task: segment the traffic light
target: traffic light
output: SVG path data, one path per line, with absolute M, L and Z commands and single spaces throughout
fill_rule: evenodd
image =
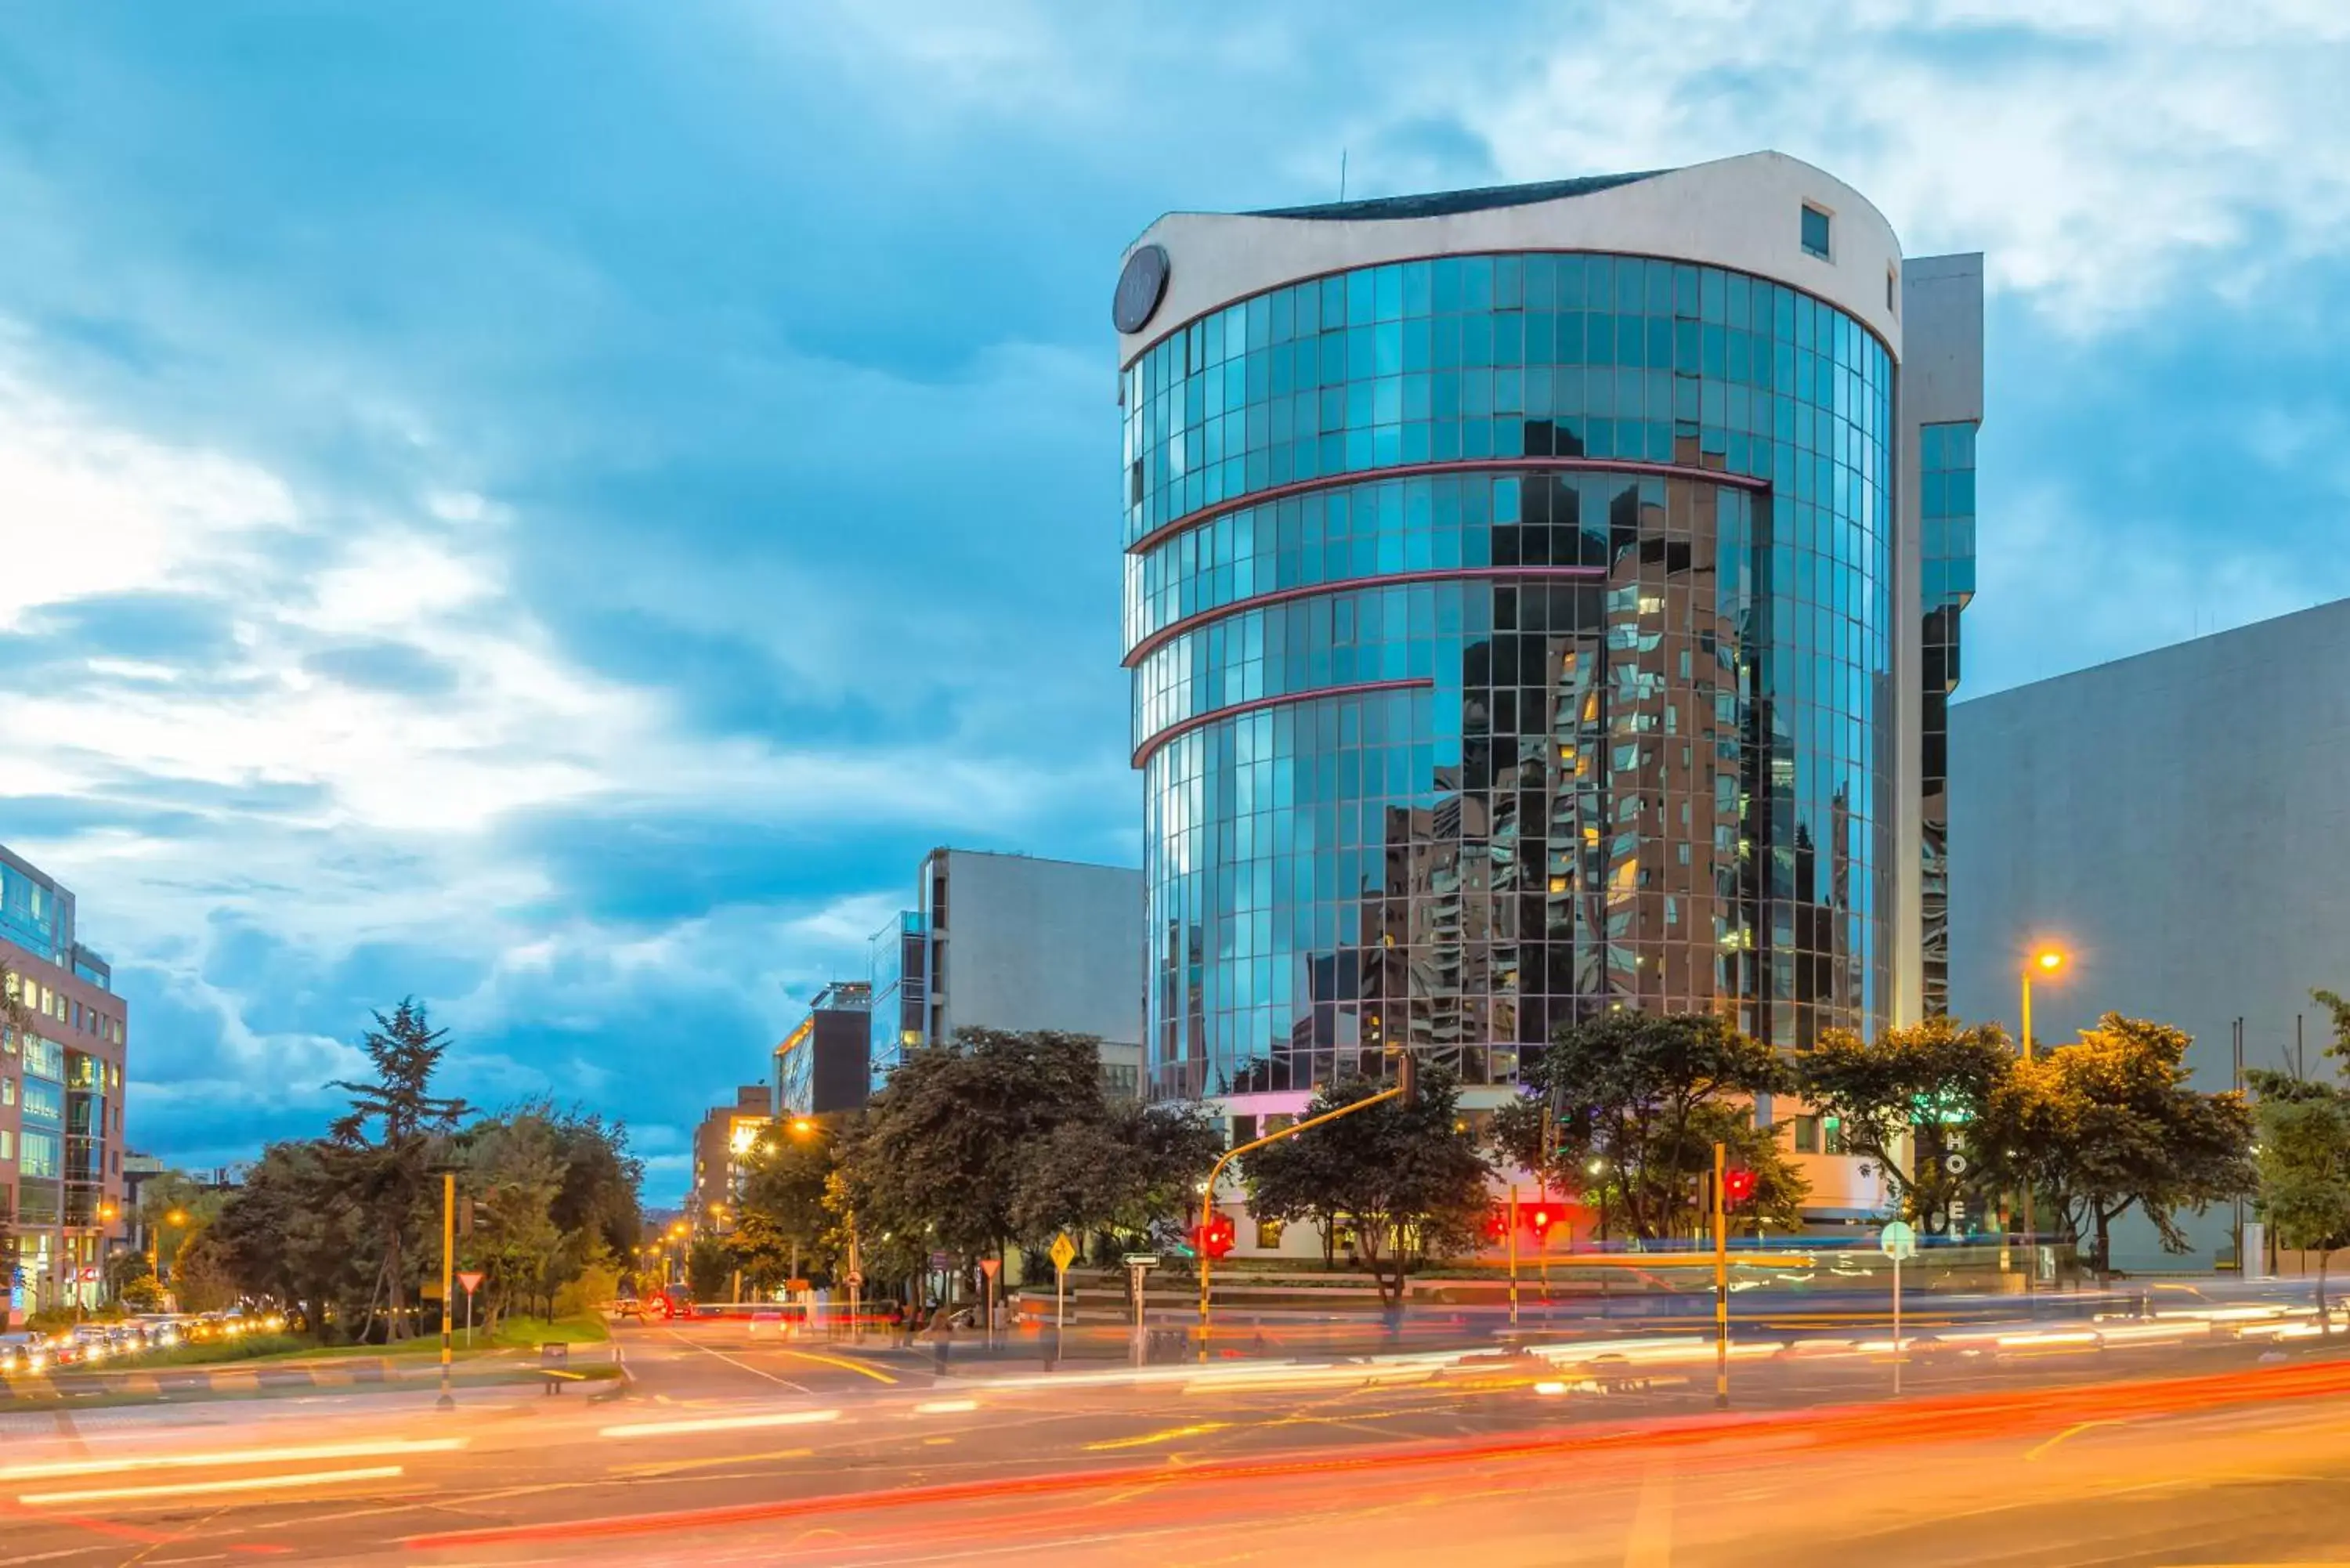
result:
M 1748 1201 L 1754 1194 L 1756 1187 L 1756 1174 L 1752 1169 L 1745 1168 L 1731 1168 L 1725 1172 L 1723 1178 L 1723 1192 L 1725 1207 L 1736 1207 Z
M 1195 1247 L 1200 1253 L 1212 1260 L 1220 1260 L 1232 1252 L 1236 1241 L 1236 1230 L 1232 1220 L 1225 1216 L 1218 1215 L 1202 1225 L 1193 1227 L 1191 1239 Z
M 1505 1239 L 1507 1220 L 1503 1210 L 1498 1208 L 1488 1208 L 1481 1226 L 1482 1239 L 1488 1244 L 1499 1244 Z
M 1559 1217 L 1548 1205 L 1537 1205 L 1527 1210 L 1527 1220 L 1530 1230 L 1538 1241 L 1545 1238 L 1547 1231 Z

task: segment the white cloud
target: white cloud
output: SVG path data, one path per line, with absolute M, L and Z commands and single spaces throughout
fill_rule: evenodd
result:
M 2097 0 L 1873 0 L 1858 5 L 1792 5 L 1783 0 L 1649 0 L 1594 7 L 1580 20 L 1499 48 L 1486 29 L 1461 32 L 1458 42 L 1405 35 L 1389 47 L 1417 63 L 1377 112 L 1382 123 L 1425 114 L 1453 114 L 1487 139 L 1506 180 L 1698 162 L 1769 146 L 1820 164 L 1869 195 L 1891 218 L 1911 254 L 1982 248 L 1995 286 L 2030 293 L 2064 323 L 2089 329 L 2127 318 L 2175 293 L 2191 269 L 2224 287 L 2350 244 L 2350 156 L 2345 156 L 2341 84 L 2350 78 L 2350 8 L 2334 0 L 2172 0 L 2126 5 Z M 1298 163 L 1318 175 L 1326 158 L 1318 143 Z
M 297 524 L 295 498 L 276 475 L 222 453 L 175 449 L 126 431 L 103 427 L 33 385 L 6 324 L 0 322 L 0 538 L 7 543 L 7 569 L 0 572 L 0 631 L 21 626 L 26 611 L 94 595 L 228 583 L 263 568 L 266 546 Z
M 669 815 L 830 827 L 916 820 L 941 833 L 1035 818 L 1075 788 L 1122 787 L 1124 776 L 1077 779 L 923 737 L 893 745 L 840 751 L 692 732 L 660 691 L 600 676 L 567 657 L 515 581 L 505 504 L 471 489 L 418 483 L 407 504 L 306 497 L 270 470 L 227 452 L 147 441 L 40 389 L 21 363 L 0 364 L 0 494 L 30 498 L 58 522 L 59 545 L 9 579 L 6 618 L 145 587 L 226 607 L 234 636 L 183 661 L 67 647 L 72 678 L 11 696 L 11 745 L 0 751 L 0 794 L 75 801 L 116 821 L 44 836 L 10 826 L 8 842 L 77 887 L 92 939 L 218 1034 L 208 1054 L 141 1033 L 137 1054 L 142 1127 L 194 1120 L 229 1102 L 261 1109 L 321 1104 L 317 1085 L 359 1065 L 348 1043 L 251 1020 L 286 1014 L 288 999 L 264 994 L 278 980 L 307 989 L 370 945 L 493 961 L 471 990 L 434 996 L 436 1014 L 485 1044 L 520 1023 L 615 1048 L 614 1023 L 685 994 L 781 1026 L 795 1002 L 830 978 L 863 973 L 867 940 L 899 904 L 880 893 L 806 904 L 795 890 L 650 926 L 566 910 L 548 865 L 493 831 L 521 812 Z M 480 1094 L 580 1093 L 625 1061 L 528 1064 L 492 1052 L 466 1069 Z M 413 691 L 342 675 L 320 654 L 356 647 L 396 650 L 449 677 Z M 729 1058 L 764 1041 L 671 1043 L 681 1063 L 707 1058 L 717 1087 L 741 1071 Z

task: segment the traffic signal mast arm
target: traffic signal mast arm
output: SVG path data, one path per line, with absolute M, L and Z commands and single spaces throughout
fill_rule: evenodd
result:
M 1215 1219 L 1216 1191 L 1223 1171 L 1233 1159 L 1303 1132 L 1386 1102 L 1404 1097 L 1412 1085 L 1402 1084 L 1231 1148 L 1216 1161 L 1204 1187 L 1199 1232 L 1204 1236 Z M 1200 1312 L 1203 1355 L 1205 1348 L 1205 1332 L 1211 1320 L 1211 1260 L 1203 1248 L 1199 1254 L 1201 1293 Z

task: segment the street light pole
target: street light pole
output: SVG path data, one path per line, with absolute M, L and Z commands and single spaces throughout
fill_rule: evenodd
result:
M 2033 1051 L 2032 1012 L 2032 982 L 2034 968 L 2053 977 L 2064 968 L 2067 955 L 2054 948 L 2041 948 L 2032 955 L 2021 971 L 2020 1025 L 2021 1029 L 2020 1049 L 2022 1061 L 2030 1062 Z M 2026 1293 L 2033 1288 L 2038 1255 L 2034 1206 L 2034 1184 L 2027 1172 L 2023 1193 Z

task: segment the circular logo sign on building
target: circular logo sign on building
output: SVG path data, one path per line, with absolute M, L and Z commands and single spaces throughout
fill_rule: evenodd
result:
M 1140 247 L 1128 257 L 1118 281 L 1113 299 L 1113 321 L 1117 330 L 1124 334 L 1137 333 L 1149 321 L 1164 297 L 1170 273 L 1169 255 L 1163 247 L 1154 244 Z

